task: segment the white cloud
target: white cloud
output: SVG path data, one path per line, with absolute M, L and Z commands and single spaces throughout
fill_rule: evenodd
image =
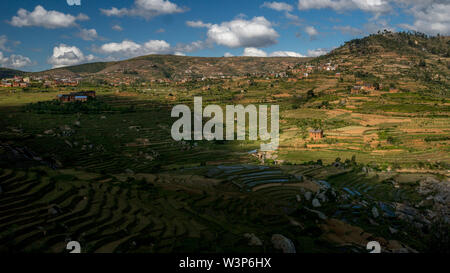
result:
M 285 16 L 286 18 L 295 22 L 298 24 L 300 23 L 300 18 L 296 15 L 292 14 L 289 12 L 285 12 Z
M 9 41 L 6 35 L 1 35 L 0 38 L 0 50 L 5 51 L 11 51 L 11 50 L 8 46 Z
M 57 68 L 67 66 L 76 65 L 84 62 L 88 62 L 93 60 L 96 58 L 92 55 L 85 56 L 81 50 L 75 46 L 71 46 L 63 44 L 59 44 L 61 45 L 54 47 L 53 51 L 53 55 L 49 58 L 48 62 L 53 65 L 53 68 Z
M 178 44 L 175 48 L 176 51 L 187 52 L 192 52 L 197 51 L 203 49 L 208 46 L 207 42 L 201 41 L 195 41 L 189 44 Z
M 245 50 L 242 56 L 249 57 L 266 57 L 268 56 L 266 52 L 257 48 L 251 47 L 243 49 Z
M 210 42 L 220 45 L 232 48 L 245 47 L 262 47 L 271 45 L 277 43 L 278 33 L 272 28 L 272 23 L 263 17 L 254 17 L 253 19 L 247 20 L 240 18 L 219 24 L 206 24 L 202 23 L 204 27 L 208 28 L 207 35 Z M 199 23 L 195 25 L 200 25 Z
M 312 26 L 308 26 L 304 28 L 305 32 L 312 38 L 313 38 L 319 34 L 319 32 Z
M 378 20 L 370 20 L 368 23 L 364 24 L 364 28 L 366 32 L 367 33 L 371 34 L 376 33 L 379 31 L 383 31 L 386 30 L 391 31 L 395 31 L 395 28 L 390 26 L 388 22 L 389 21 L 383 20 L 385 19 L 382 19 Z
M 299 53 L 291 51 L 276 51 L 269 54 L 262 50 L 257 48 L 251 47 L 247 48 L 245 48 L 242 56 L 249 57 L 305 57 L 305 56 Z M 227 57 L 229 56 L 224 56 Z
M 270 54 L 271 57 L 307 57 L 299 53 L 290 51 L 277 51 Z
M 328 52 L 328 50 L 320 48 L 312 50 L 308 50 L 307 52 L 307 56 L 310 57 L 316 57 L 327 54 Z
M 79 35 L 83 40 L 90 41 L 95 40 L 99 38 L 97 31 L 94 29 L 82 29 L 79 34 Z
M 80 6 L 81 6 L 81 0 L 68 0 L 66 1 L 69 6 L 75 6 L 73 5 Z
M 264 7 L 272 9 L 278 11 L 285 11 L 289 12 L 293 10 L 293 9 L 292 5 L 282 2 L 265 2 L 260 6 L 263 7 Z
M 185 55 L 184 51 L 185 52 L 190 52 L 198 50 L 204 48 L 204 42 L 200 41 L 193 42 L 189 44 L 180 44 L 174 47 L 167 42 L 163 40 L 151 40 L 145 43 L 141 44 L 129 40 L 125 40 L 119 43 L 107 43 L 94 50 L 97 52 L 103 54 L 108 54 L 113 55 L 117 57 L 135 57 L 144 55 L 155 54 L 162 54 Z
M 112 29 L 116 31 L 121 31 L 124 29 L 119 25 L 117 24 L 113 26 Z
M 98 50 L 100 53 L 109 54 L 119 54 L 127 56 L 138 56 L 141 49 L 142 49 L 142 45 L 140 45 L 132 41 L 126 40 L 125 40 L 120 43 L 108 43 L 101 46 Z
M 212 26 L 212 24 L 207 24 L 199 20 L 200 21 L 187 21 L 186 24 L 191 27 L 198 28 L 202 28 L 204 27 L 208 28 Z
M 359 9 L 365 11 L 379 14 L 388 12 L 392 10 L 392 8 L 389 4 L 388 0 L 298 0 L 298 10 L 318 9 L 329 8 L 339 11 Z
M 363 33 L 363 31 L 361 29 L 350 26 L 346 25 L 348 26 L 334 26 L 333 29 L 338 30 L 343 34 L 347 34 L 355 36 L 364 34 Z
M 4 53 L 0 51 L 0 66 L 3 67 L 17 69 L 32 65 L 33 64 L 30 58 L 20 55 L 16 55 L 14 54 L 7 57 L 2 54 Z
M 224 54 L 224 57 L 233 57 L 235 56 L 231 53 L 227 52 Z
M 76 25 L 76 21 L 81 21 L 90 19 L 86 15 L 82 14 L 75 16 L 69 14 L 65 14 L 57 11 L 50 11 L 44 10 L 46 9 L 39 5 L 35 7 L 34 11 L 30 12 L 22 8 L 17 11 L 17 16 L 13 16 L 9 23 L 14 26 L 19 27 L 37 26 L 52 29 L 56 28 L 60 28 L 71 27 Z
M 445 35 L 450 34 L 450 3 L 433 3 L 427 6 L 418 5 L 414 6 L 410 10 L 415 18 L 415 22 L 411 25 L 407 24 L 400 25 L 403 27 L 408 29 L 422 32 L 434 35 L 438 33 Z
M 143 17 L 149 19 L 159 15 L 180 13 L 187 11 L 185 10 L 187 9 L 179 7 L 177 4 L 171 2 L 168 0 L 135 0 L 133 7 L 129 8 L 123 8 L 119 9 L 113 6 L 111 9 L 100 9 L 102 13 L 108 16 L 138 16 Z
M 170 53 L 171 49 L 171 48 L 170 44 L 163 40 L 153 40 L 149 41 L 144 44 L 144 48 L 148 53 L 149 54 L 168 53 Z

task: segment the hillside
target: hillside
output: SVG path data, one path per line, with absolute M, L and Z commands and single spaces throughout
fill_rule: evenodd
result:
M 25 74 L 25 72 L 17 70 L 5 68 L 0 68 L 0 79 L 5 78 L 9 78 L 15 76 L 19 76 Z
M 334 50 L 325 56 L 320 57 L 315 61 L 332 61 L 338 64 L 341 71 L 353 74 L 358 78 L 362 78 L 374 82 L 386 82 L 400 89 L 416 91 L 429 89 L 428 90 L 439 91 L 446 95 L 450 88 L 450 37 L 444 36 L 429 37 L 419 33 L 400 33 L 382 32 L 384 33 L 375 34 L 361 39 L 357 39 L 347 42 L 342 46 Z
M 384 82 L 400 89 L 417 91 L 421 89 L 438 90 L 444 95 L 450 88 L 450 37 L 442 36 L 431 37 L 418 33 L 398 33 L 385 32 L 350 41 L 326 55 L 316 58 L 290 58 L 280 57 L 268 58 L 246 57 L 217 58 L 209 57 L 193 57 L 166 55 L 148 55 L 122 61 L 85 64 L 49 70 L 38 73 L 58 77 L 81 77 L 91 80 L 113 80 L 121 81 L 125 79 L 146 81 L 150 80 L 167 79 L 176 80 L 208 77 L 237 76 L 285 72 L 293 67 L 308 63 L 315 64 L 329 62 L 338 65 L 339 71 L 348 74 L 354 74 L 356 78 L 373 82 Z
M 192 57 L 168 55 L 149 55 L 118 62 L 96 63 L 86 64 L 50 70 L 38 73 L 55 76 L 78 76 L 97 79 L 130 77 L 145 80 L 168 79 L 174 79 L 212 77 L 268 73 L 277 73 L 282 72 L 299 63 L 311 60 L 311 58 L 264 58 L 242 57 L 219 58 L 207 57 Z

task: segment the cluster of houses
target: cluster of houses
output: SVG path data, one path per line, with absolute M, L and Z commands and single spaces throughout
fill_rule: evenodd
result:
M 6 78 L 1 80 L 0 87 L 29 87 L 32 83 L 41 84 L 46 87 L 67 86 L 77 87 L 81 78 L 72 79 L 74 78 L 52 78 L 48 76 L 42 76 L 44 77 L 36 76 L 28 76 L 24 77 L 20 76 L 15 76 L 12 78 Z
M 52 86 L 68 86 L 75 87 L 79 85 L 80 78 L 75 79 L 69 78 L 55 78 L 57 79 L 53 79 L 53 81 L 47 82 L 47 80 L 44 84 L 44 85 L 49 84 Z
M 290 69 L 289 72 L 297 77 L 302 78 L 307 78 L 310 74 L 314 72 L 327 71 L 336 71 L 339 65 L 335 65 L 331 63 L 325 63 L 327 64 L 319 65 L 315 65 L 305 64 L 295 68 Z
M 376 90 L 375 86 L 373 84 L 367 83 L 357 83 L 357 85 L 353 86 L 351 91 L 353 92 L 351 93 L 359 93 L 365 91 L 372 91 Z
M 94 91 L 85 91 L 83 92 L 75 92 L 68 94 L 61 94 L 57 97 L 59 101 L 64 102 L 75 102 L 79 101 L 80 102 L 84 102 L 88 101 L 89 98 L 95 98 L 96 96 L 96 92 Z
M 2 79 L 1 82 L 0 86 L 3 87 L 27 87 L 30 85 L 31 81 L 30 77 L 26 77 L 14 76 L 15 77 L 11 78 Z

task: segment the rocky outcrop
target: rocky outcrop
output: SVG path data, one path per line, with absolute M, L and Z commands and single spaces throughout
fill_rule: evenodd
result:
M 296 250 L 294 245 L 292 241 L 284 236 L 280 234 L 274 234 L 271 240 L 273 245 L 275 249 L 280 250 L 284 253 L 296 253 Z

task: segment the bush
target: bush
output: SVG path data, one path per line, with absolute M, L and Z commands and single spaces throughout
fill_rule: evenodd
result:
M 25 111 L 29 112 L 33 112 L 41 114 L 61 114 L 84 113 L 99 113 L 105 111 L 110 111 L 111 107 L 105 103 L 96 99 L 90 99 L 86 102 L 76 102 L 64 103 L 58 100 L 48 101 L 33 103 L 29 104 L 25 106 Z

